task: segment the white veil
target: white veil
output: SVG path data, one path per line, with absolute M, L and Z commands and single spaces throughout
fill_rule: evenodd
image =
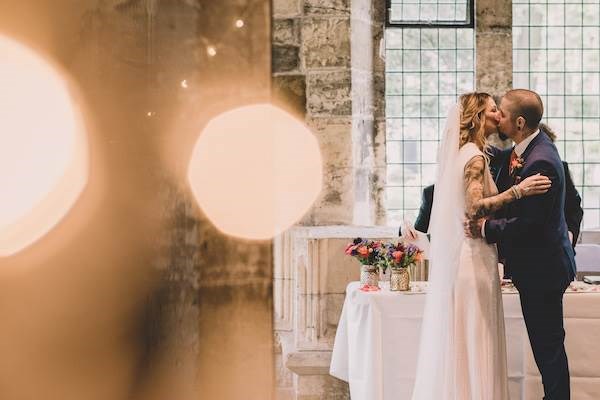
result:
M 416 377 L 412 400 L 432 400 L 454 399 L 453 387 L 455 382 L 447 382 L 449 374 L 443 371 L 454 371 L 454 285 L 459 264 L 461 247 L 465 239 L 463 231 L 463 223 L 465 216 L 465 203 L 463 177 L 464 165 L 474 155 L 472 151 L 477 151 L 476 146 L 463 146 L 464 151 L 459 151 L 460 111 L 459 105 L 454 105 L 449 110 L 438 154 L 438 168 L 435 184 L 431 220 L 429 231 L 431 235 L 429 283 L 422 326 Z

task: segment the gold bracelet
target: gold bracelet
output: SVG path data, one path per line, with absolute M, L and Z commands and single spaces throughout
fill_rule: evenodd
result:
M 517 186 L 518 185 L 513 185 L 511 188 L 513 191 L 517 200 L 522 198 L 522 194 L 520 190 Z

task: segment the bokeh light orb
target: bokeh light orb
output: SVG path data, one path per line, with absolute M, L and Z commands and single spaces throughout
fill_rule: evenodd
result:
M 2 205 L 0 209 L 0 257 L 15 254 L 46 234 L 64 217 L 80 195 L 87 181 L 88 167 L 88 150 L 82 115 L 70 92 L 66 78 L 43 57 L 27 47 L 11 39 L 0 35 L 0 189 Z
M 322 183 L 322 160 L 318 142 L 307 127 L 288 113 L 270 104 L 259 104 L 239 108 L 223 113 L 210 121 L 199 137 L 194 147 L 188 171 L 188 180 L 200 208 L 218 229 L 229 235 L 241 238 L 263 240 L 272 238 L 298 221 L 309 209 L 321 191 Z

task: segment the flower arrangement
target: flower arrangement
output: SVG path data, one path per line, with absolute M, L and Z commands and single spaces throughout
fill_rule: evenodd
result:
M 365 291 L 376 291 L 380 290 L 379 285 L 379 274 L 378 269 L 384 260 L 385 252 L 385 247 L 383 242 L 356 238 L 353 242 L 347 245 L 345 251 L 346 254 L 356 258 L 362 265 L 361 268 L 361 276 L 360 280 L 361 284 L 360 290 Z
M 405 268 L 414 263 L 421 260 L 423 252 L 420 248 L 412 244 L 406 244 L 402 241 L 395 243 L 385 243 L 381 241 L 377 241 L 355 238 L 352 243 L 348 244 L 345 250 L 345 254 L 355 257 L 363 265 L 368 265 L 379 266 L 384 271 L 389 267 L 393 269 L 398 268 Z
M 412 244 L 406 244 L 402 242 L 394 243 L 386 244 L 386 250 L 384 258 L 386 259 L 387 265 L 392 269 L 406 268 L 410 265 L 422 259 L 423 251 L 418 247 Z
M 354 257 L 363 265 L 371 265 L 376 266 L 381 264 L 385 255 L 385 246 L 383 242 L 359 238 L 355 238 L 353 242 L 347 245 L 345 250 L 345 254 Z
M 381 269 L 384 273 L 388 267 L 392 270 L 390 288 L 390 290 L 399 290 L 403 291 L 410 290 L 410 282 L 408 266 L 416 262 L 421 260 L 423 251 L 413 244 L 406 244 L 402 242 L 393 243 L 356 238 L 345 247 L 345 254 L 354 257 L 362 264 L 361 271 L 361 285 L 360 290 L 367 291 L 375 291 L 380 290 L 379 285 L 379 274 L 376 270 Z

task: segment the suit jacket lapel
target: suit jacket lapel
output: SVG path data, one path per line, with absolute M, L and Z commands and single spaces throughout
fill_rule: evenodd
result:
M 530 154 L 537 144 L 544 140 L 548 136 L 541 129 L 536 137 L 532 139 L 532 141 L 528 145 L 525 150 L 520 157 L 523 161 L 524 168 L 527 164 L 527 158 L 529 154 Z M 520 180 L 522 169 L 519 171 L 517 171 L 512 179 L 513 184 L 517 184 Z M 519 179 L 516 178 L 519 177 Z M 510 164 L 510 159 L 509 162 Z
M 543 136 L 547 136 L 545 132 L 541 130 L 540 131 L 536 137 L 531 141 L 521 156 L 525 163 L 526 161 L 527 156 L 531 153 L 532 149 L 545 137 Z

